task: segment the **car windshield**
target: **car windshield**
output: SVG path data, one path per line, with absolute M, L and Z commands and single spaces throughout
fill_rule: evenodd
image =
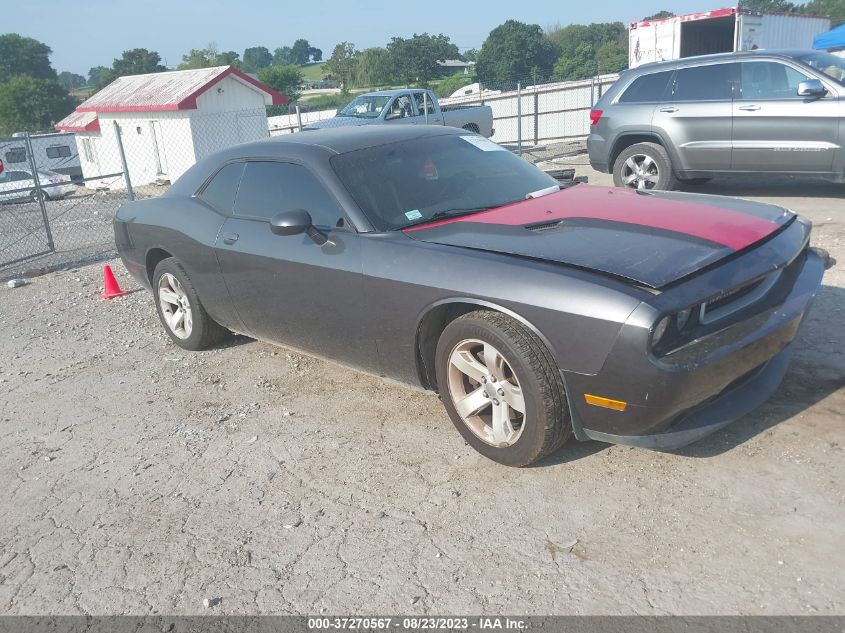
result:
M 338 112 L 337 116 L 341 116 L 365 118 L 377 118 L 384 109 L 391 99 L 391 97 L 386 95 L 360 95 Z
M 455 135 L 449 134 L 396 142 L 337 155 L 330 160 L 333 168 L 358 205 L 378 230 L 394 230 L 451 216 L 471 213 L 550 193 L 559 189 L 557 181 L 504 148 L 478 135 Z
M 794 56 L 795 59 L 809 66 L 835 80 L 841 85 L 845 85 L 845 59 L 825 52 L 811 52 L 813 53 L 799 54 Z

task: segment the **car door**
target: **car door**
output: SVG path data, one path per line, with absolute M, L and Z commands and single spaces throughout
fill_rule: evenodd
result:
M 395 97 L 391 102 L 387 109 L 384 119 L 392 124 L 404 124 L 409 125 L 416 124 L 418 118 L 414 109 L 413 99 L 409 93 L 404 93 Z
M 672 82 L 669 99 L 654 110 L 653 127 L 675 151 L 675 171 L 704 171 L 709 172 L 728 170 L 731 158 L 732 99 L 737 67 L 736 63 L 714 63 L 677 69 Z
M 784 62 L 773 60 L 750 60 L 741 62 L 740 93 L 734 103 L 733 144 L 732 169 L 740 171 L 809 172 L 830 172 L 841 141 L 838 137 L 839 120 L 841 115 L 838 99 L 830 94 L 822 98 L 798 96 L 798 84 L 811 78 L 804 72 Z
M 439 125 L 443 124 L 443 114 L 436 112 L 432 96 L 424 92 L 415 92 L 414 97 L 416 107 L 418 123 L 422 124 Z
M 375 344 L 367 332 L 363 299 L 360 242 L 336 200 L 309 169 L 298 163 L 271 161 L 248 161 L 245 167 L 232 212 L 223 225 L 216 244 L 216 251 L 222 274 L 236 310 L 248 333 L 256 337 L 366 368 L 376 368 Z M 306 234 L 281 236 L 271 233 L 270 220 L 276 213 L 301 208 L 310 212 L 315 227 L 328 235 L 329 241 L 321 247 Z
M 26 199 L 30 194 L 30 190 L 23 190 L 33 188 L 35 184 L 30 173 L 20 170 L 8 170 L 0 173 L 0 200 L 15 200 Z

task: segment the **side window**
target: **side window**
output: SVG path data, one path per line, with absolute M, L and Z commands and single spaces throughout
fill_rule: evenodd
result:
M 413 116 L 413 109 L 410 95 L 401 95 L 392 102 L 388 116 L 391 118 L 401 118 Z
M 26 162 L 26 152 L 25 148 L 13 148 L 5 153 L 5 159 L 7 163 L 21 163 Z
M 663 72 L 653 73 L 641 76 L 634 80 L 618 100 L 621 103 L 634 103 L 657 102 L 662 101 L 665 95 L 667 87 L 674 71 L 665 71 Z
M 734 73 L 736 64 L 714 64 L 710 65 L 700 66 L 679 69 L 676 74 L 673 90 L 673 101 L 716 101 L 731 100 L 733 96 Z
M 431 97 L 426 97 L 425 93 L 421 92 L 416 92 L 414 96 L 419 114 L 420 116 L 424 116 L 427 110 L 428 114 L 431 115 L 435 114 L 435 113 Z
M 46 153 L 47 157 L 53 159 L 71 157 L 71 151 L 69 145 L 58 145 L 46 148 Z
M 743 99 L 800 99 L 797 93 L 799 84 L 808 79 L 806 75 L 782 63 L 767 61 L 745 62 L 741 64 L 741 86 Z
M 268 220 L 277 213 L 300 208 L 308 211 L 315 226 L 326 230 L 336 227 L 343 214 L 338 204 L 312 173 L 306 168 L 297 164 L 277 162 L 247 162 L 233 211 L 238 215 Z
M 199 195 L 202 200 L 219 211 L 227 214 L 231 213 L 244 169 L 244 163 L 231 163 L 222 168 L 205 187 Z

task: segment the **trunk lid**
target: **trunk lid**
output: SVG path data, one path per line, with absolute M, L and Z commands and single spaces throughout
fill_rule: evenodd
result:
M 712 265 L 767 238 L 794 219 L 795 215 L 780 207 L 725 197 L 668 192 L 644 192 L 628 189 L 579 185 L 552 194 L 461 217 L 409 228 L 402 231 L 410 238 L 426 242 L 493 252 L 558 263 L 608 274 L 659 289 Z

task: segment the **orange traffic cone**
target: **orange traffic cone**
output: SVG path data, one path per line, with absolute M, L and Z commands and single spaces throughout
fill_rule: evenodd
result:
M 102 299 L 110 299 L 126 295 L 129 292 L 122 291 L 109 265 L 105 264 L 103 269 L 104 277 L 104 293 L 99 297 Z

